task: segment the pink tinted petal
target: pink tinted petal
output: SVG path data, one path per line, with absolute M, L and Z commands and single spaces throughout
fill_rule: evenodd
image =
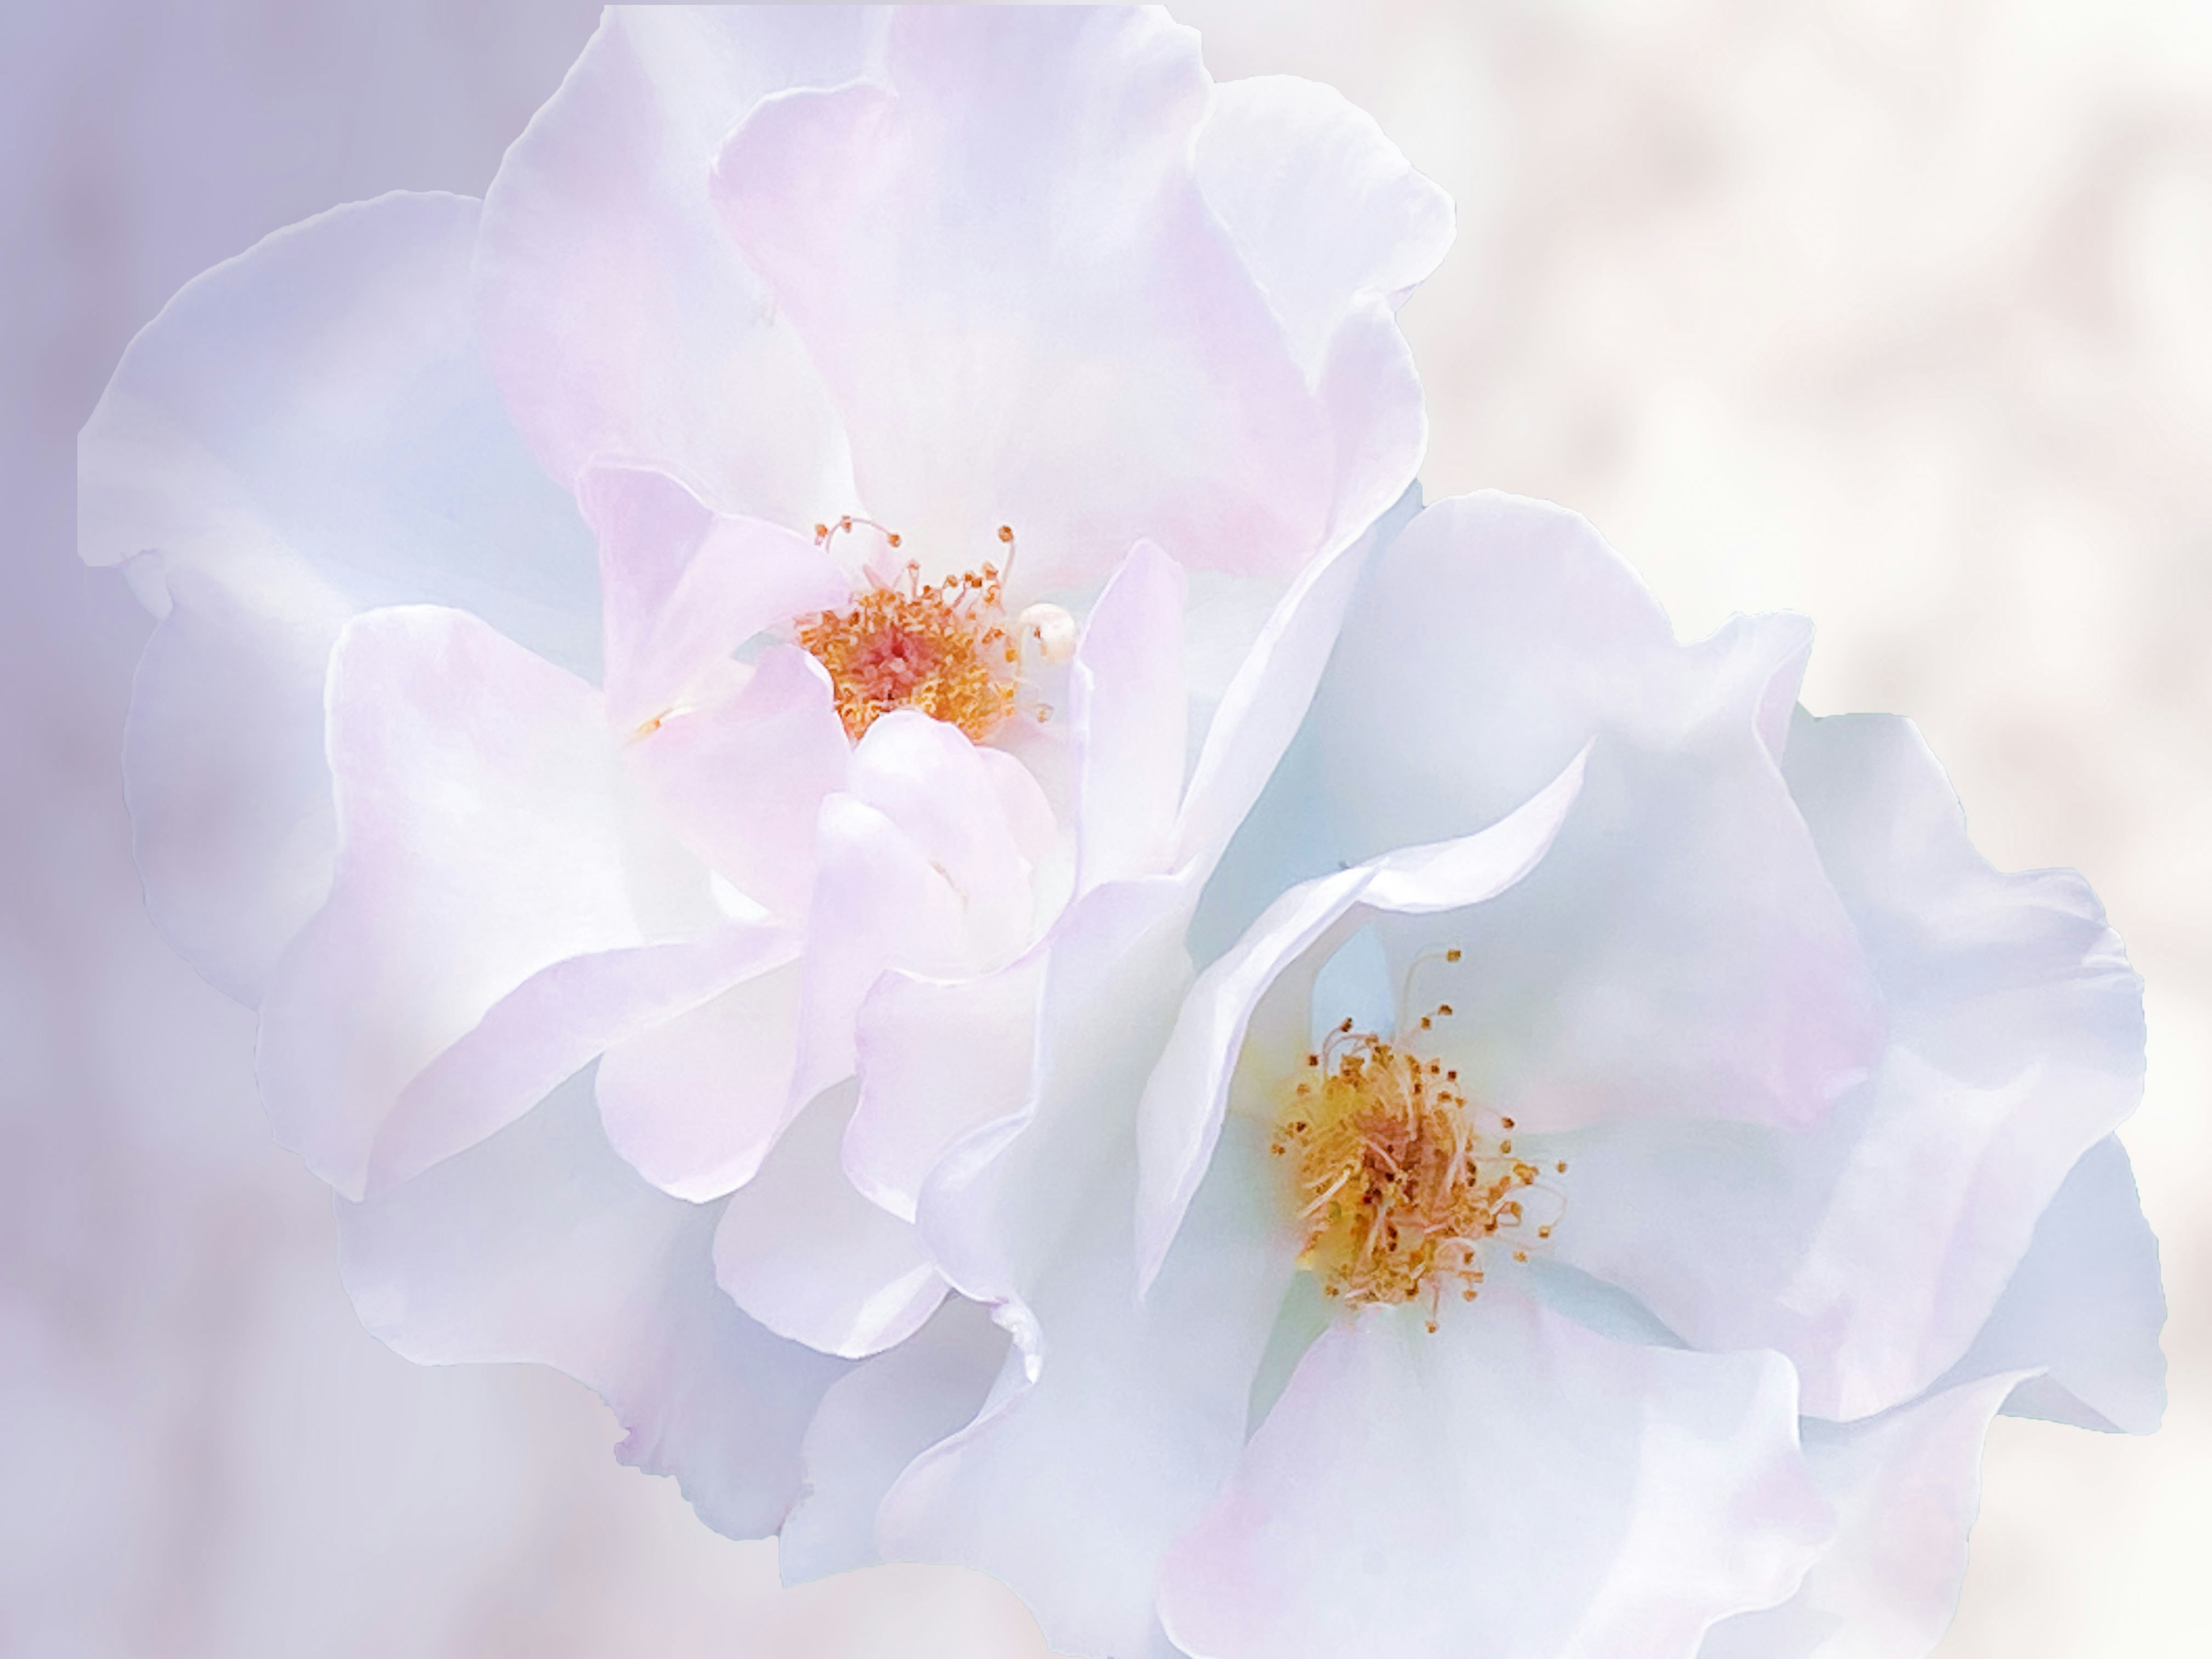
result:
M 1987 1427 L 2017 1377 L 2000 1376 L 1938 1393 L 1863 1424 L 1806 1424 L 1805 1457 L 1817 1486 L 1836 1510 L 1836 1531 L 1794 1595 L 1777 1607 L 1725 1619 L 1708 1633 L 1698 1659 L 1925 1659 L 1951 1622 L 1966 1563 L 1967 1535 L 1978 1506 L 1980 1463 Z
M 882 975 L 861 1007 L 856 1029 L 860 1095 L 843 1143 L 843 1167 L 856 1187 L 888 1212 L 912 1219 L 923 1184 L 942 1155 L 965 1134 L 1020 1111 L 1026 1102 L 1031 1078 L 1036 1004 L 1044 980 L 1045 956 L 1036 951 L 993 974 L 957 981 L 939 981 L 894 972 Z
M 1860 941 L 1778 771 L 1764 726 L 1779 685 L 1793 692 L 1810 640 L 1804 623 L 1789 617 L 1738 621 L 1701 644 L 1679 646 L 1649 592 L 1579 518 L 1540 503 L 1488 494 L 1431 507 L 1376 556 L 1314 705 L 1322 799 L 1343 857 L 1462 836 L 1523 799 L 1586 743 L 1592 749 L 1582 799 L 1541 868 L 1510 894 L 1466 919 L 1462 962 L 1425 980 L 1459 1012 L 1437 1044 L 1489 1103 L 1528 1123 L 1557 1127 L 1628 1115 L 1695 1115 L 1811 1124 L 1870 1066 L 1882 1032 L 1879 1000 Z M 1435 942 L 1426 927 L 1378 925 L 1395 967 Z
M 762 104 L 733 135 L 716 170 L 715 192 L 738 246 L 806 343 L 843 416 L 868 508 L 952 568 L 985 556 L 1003 521 L 1019 533 L 1019 581 L 1034 592 L 1089 586 L 1141 535 L 1188 563 L 1287 574 L 1322 544 L 1333 521 L 1332 453 L 1327 424 L 1273 313 L 1193 177 L 1192 147 L 1210 92 L 1194 33 L 1133 8 L 902 10 L 893 16 L 879 79 L 827 92 L 794 92 Z
M 1426 425 L 1418 377 L 1393 313 L 1404 297 L 1437 266 L 1453 240 L 1451 199 L 1414 170 L 1370 118 L 1328 86 L 1285 76 L 1263 76 L 1220 85 L 1195 151 L 1199 183 L 1282 323 L 1294 356 L 1322 398 L 1334 452 L 1335 543 L 1346 542 L 1386 510 L 1408 484 L 1425 447 Z
M 1028 1286 L 1035 1374 L 1004 1383 L 974 1426 L 921 1456 L 892 1488 L 879 1513 L 878 1534 L 885 1559 L 956 1563 L 988 1572 L 1011 1585 L 1033 1611 L 1054 1650 L 1167 1659 L 1174 1651 L 1159 1632 L 1153 1601 L 1163 1552 L 1198 1516 L 1234 1466 L 1243 1441 L 1251 1383 L 1293 1267 L 1269 1182 L 1248 1177 L 1267 1161 L 1263 1142 L 1237 1124 L 1237 1152 L 1193 1205 L 1186 1239 L 1147 1298 L 1138 1303 L 1127 1249 L 1128 1165 L 1097 1164 L 1054 1193 L 1066 1247 Z
M 676 1196 L 696 1201 L 719 1196 L 752 1179 L 788 1118 L 792 1073 L 796 1061 L 801 974 L 794 947 L 709 1000 L 609 1048 L 598 1070 L 597 1093 L 607 1140 L 646 1180 Z
M 672 714 L 627 743 L 623 758 L 677 834 L 707 865 L 773 915 L 803 917 L 812 880 L 815 827 L 823 799 L 845 783 L 851 750 L 827 677 L 815 660 L 795 645 L 778 645 L 762 651 L 738 690 L 705 707 Z
M 1797 1134 L 1710 1125 L 1636 1126 L 1593 1136 L 1571 1152 L 1573 1212 L 1554 1242 L 1562 1256 L 1638 1294 L 1666 1324 L 1699 1346 L 1772 1346 L 1790 1355 L 1802 1375 L 1808 1410 L 1826 1418 L 1862 1418 L 1918 1395 L 1966 1353 L 2027 1251 L 2035 1223 L 2077 1159 L 2135 1108 L 2143 1064 L 2140 988 L 2092 894 L 2069 872 L 1999 875 L 1973 852 L 1949 786 L 1910 724 L 1886 717 L 1799 719 L 1788 750 L 1791 786 L 1869 947 L 1891 1006 L 1893 1040 L 1875 1074 L 1818 1130 Z
M 2038 1223 L 2033 1241 L 1985 1326 L 1946 1381 L 1955 1382 L 2005 1371 L 2039 1368 L 2044 1373 L 2021 1382 L 2005 1403 L 2005 1414 L 2040 1418 L 2098 1430 L 2148 1434 L 2159 1428 L 2166 1404 L 2166 1365 L 2159 1339 L 2167 1312 L 2160 1280 L 2159 1246 L 2142 1213 L 2127 1154 L 2116 1137 L 2108 1137 L 2083 1154 Z
M 587 468 L 578 482 L 580 504 L 599 537 L 608 719 L 623 732 L 693 700 L 702 680 L 726 666 L 734 648 L 763 630 L 846 602 L 850 581 L 827 550 L 808 537 L 759 520 L 715 515 L 676 480 L 650 470 L 600 465 Z
M 732 924 L 696 943 L 665 944 L 571 957 L 542 969 L 493 1006 L 472 1030 L 443 1052 L 406 1085 L 377 1133 L 368 1179 L 372 1188 L 404 1179 L 512 1121 L 562 1079 L 615 1044 L 689 1012 L 734 980 L 747 980 L 790 958 L 797 940 L 781 928 Z M 678 1196 L 696 1197 L 676 1182 L 664 1184 Z
M 947 1301 L 914 1337 L 860 1364 L 830 1389 L 809 1429 L 802 1449 L 802 1495 L 779 1534 L 778 1564 L 783 1583 L 793 1584 L 879 1563 L 875 1529 L 878 1508 L 894 1480 L 915 1457 L 963 1427 L 975 1416 L 1006 1358 L 1008 1342 L 981 1305 L 957 1297 Z
M 802 1061 L 793 1097 L 794 1107 L 851 1073 L 855 1062 L 854 1023 L 871 985 L 889 968 L 939 977 L 970 976 L 1006 963 L 1030 942 L 1037 928 L 1036 836 L 1048 814 L 1036 787 L 1016 765 L 978 749 L 953 727 L 908 710 L 878 719 L 853 752 L 847 793 L 831 797 L 822 809 L 810 933 Z
M 860 1358 L 894 1346 L 917 1330 L 944 1298 L 946 1285 L 932 1267 L 912 1225 L 863 1199 L 843 1175 L 839 1153 L 854 1094 L 850 1088 L 826 1094 L 799 1115 L 773 1150 L 756 1179 L 729 1199 L 714 1237 L 716 1279 L 746 1311 L 770 1329 L 825 1352 Z
M 1181 568 L 1150 542 L 1139 542 L 1116 571 L 1088 618 L 1071 676 L 1071 715 L 1082 758 L 1079 799 L 1079 891 L 1108 880 L 1165 871 L 1173 850 L 1173 832 L 1184 778 L 1184 750 L 1188 718 L 1180 665 L 1186 584 Z
M 595 690 L 459 611 L 404 606 L 366 614 L 348 625 L 332 658 L 327 747 L 336 781 L 340 852 L 330 899 L 281 960 L 263 1006 L 258 1067 L 264 1098 L 280 1139 L 341 1192 L 359 1195 L 379 1128 L 404 1087 L 510 994 L 556 962 L 646 945 L 626 884 L 619 774 Z
M 836 86 L 864 70 L 880 17 L 848 8 L 687 7 L 613 9 L 558 90 L 507 153 L 487 196 L 477 272 L 476 311 L 488 358 L 518 424 L 550 472 L 568 483 L 596 457 L 641 460 L 686 480 L 715 508 L 801 528 L 852 506 L 849 470 L 836 416 L 799 341 L 715 219 L 707 186 L 721 143 L 759 100 L 794 86 Z
M 1526 877 L 1545 855 L 1577 797 L 1583 772 L 1579 756 L 1546 789 L 1497 825 L 1458 842 L 1400 850 L 1370 864 L 1292 889 L 1199 977 L 1145 1087 L 1138 1113 L 1139 1185 L 1136 1243 L 1140 1282 L 1148 1283 L 1165 1258 L 1182 1216 L 1212 1158 L 1249 1034 L 1261 1019 L 1252 1068 L 1277 1084 L 1304 1058 L 1313 976 L 1337 945 L 1372 914 L 1455 912 L 1492 899 Z M 1273 1018 L 1263 1018 L 1263 1004 L 1271 1001 Z
M 284 230 L 190 282 L 132 343 L 79 439 L 79 543 L 88 563 L 131 562 L 134 584 L 162 620 L 135 686 L 125 769 L 151 914 L 178 950 L 228 994 L 257 1002 L 277 955 L 327 893 L 336 836 L 320 730 L 327 653 L 347 614 L 373 605 L 424 600 L 467 606 L 543 654 L 587 675 L 597 665 L 597 593 L 586 532 L 566 495 L 543 476 L 520 444 L 479 363 L 466 319 L 465 282 L 478 219 L 476 203 L 447 196 L 396 195 L 335 210 Z
M 1283 1659 L 1383 1651 L 1413 1659 L 1473 1659 L 1540 1654 L 1567 1659 L 1689 1659 L 1716 1616 L 1776 1602 L 1790 1592 L 1828 1528 L 1796 1445 L 1794 1387 L 1788 1366 L 1773 1354 L 1706 1355 L 1611 1341 L 1494 1283 L 1475 1305 L 1447 1308 L 1440 1331 L 1425 1333 L 1420 1309 L 1376 1310 L 1329 1329 L 1307 1351 L 1219 1500 L 1170 1553 L 1161 1578 L 1160 1610 L 1170 1637 L 1197 1659 Z
M 556 1366 L 599 1392 L 623 1428 L 621 1459 L 653 1474 L 673 1474 L 704 1521 L 732 1537 L 758 1537 L 774 1532 L 799 1492 L 801 1438 L 825 1390 L 848 1369 L 839 1362 L 774 1336 L 744 1316 L 714 1284 L 709 1256 L 714 1212 L 664 1196 L 642 1182 L 605 1146 L 593 1117 L 589 1076 L 579 1076 L 500 1134 L 363 1203 L 339 1202 L 340 1261 L 347 1287 L 365 1326 L 408 1358 L 421 1364 L 535 1362 Z

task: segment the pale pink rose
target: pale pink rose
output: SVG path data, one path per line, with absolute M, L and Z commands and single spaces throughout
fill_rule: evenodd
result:
M 1962 1569 L 1983 1431 L 1998 1409 L 2146 1432 L 2163 1409 L 2159 1267 L 2113 1128 L 2136 1103 L 2143 1060 L 2140 987 L 2092 893 L 2070 872 L 1997 873 L 1973 851 L 1947 781 L 1907 723 L 1792 712 L 1811 637 L 1801 618 L 1754 617 L 1685 646 L 1640 583 L 1579 519 L 1539 503 L 1488 495 L 1432 506 L 1373 554 L 1306 720 L 1198 902 L 1143 881 L 1099 888 L 1070 908 L 1045 956 L 1029 1071 L 1000 1122 L 938 1165 L 917 1211 L 942 1272 L 1014 1332 L 1016 1359 L 975 1421 L 904 1468 L 877 1517 L 884 1554 L 980 1567 L 1015 1586 L 1069 1654 L 1280 1659 L 1361 1652 L 1527 1659 L 1916 1659 L 1942 1634 Z
M 911 1224 L 920 1182 L 975 1104 L 860 1084 L 869 988 L 889 972 L 911 999 L 1024 972 L 1072 899 L 1137 880 L 1194 892 L 1296 726 L 1357 571 L 1361 535 L 1409 486 L 1425 438 L 1419 385 L 1393 313 L 1449 243 L 1450 207 L 1362 114 L 1310 82 L 1210 82 L 1194 33 L 1146 9 L 615 9 L 483 199 L 397 194 L 296 225 L 189 284 L 132 344 L 81 440 L 82 550 L 122 566 L 160 620 L 135 688 L 125 771 L 150 910 L 182 954 L 261 1015 L 259 1081 L 276 1133 L 344 1197 L 346 1274 L 369 1325 L 422 1360 L 538 1358 L 574 1372 L 615 1405 L 634 1461 L 676 1471 L 714 1524 L 744 1534 L 776 1530 L 797 1502 L 824 1560 L 866 1552 L 878 1463 L 972 1415 L 1006 1342 L 980 1309 L 950 1305 L 909 1349 L 852 1368 L 932 1322 L 947 1288 Z M 971 1045 L 978 1075 L 1017 1070 L 1025 1057 Z

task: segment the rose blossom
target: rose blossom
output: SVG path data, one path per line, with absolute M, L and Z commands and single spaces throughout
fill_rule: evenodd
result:
M 1571 514 L 1496 495 L 1437 504 L 1375 555 L 1300 734 L 1204 894 L 1194 922 L 1158 881 L 1091 893 L 1060 922 L 1036 1015 L 1035 1063 L 998 1123 L 944 1162 L 921 1199 L 921 1225 L 957 1287 L 1002 1307 L 1020 1352 L 985 1410 L 891 1485 L 877 1521 L 884 1554 L 981 1567 L 1015 1586 L 1066 1652 L 1237 1659 L 1384 1650 L 1412 1656 L 1920 1656 L 1948 1623 L 1972 1511 L 1980 1436 L 1997 1409 L 2147 1432 L 2163 1408 L 2157 1261 L 2113 1127 L 2135 1106 L 2142 1073 L 2140 988 L 2091 892 L 2069 872 L 2001 875 L 1975 854 L 1942 774 L 1903 720 L 1792 713 L 1811 635 L 1799 618 L 1753 617 L 1683 646 L 1635 577 Z
M 1425 437 L 1419 386 L 1392 312 L 1449 241 L 1449 203 L 1333 92 L 1281 78 L 1212 87 L 1191 33 L 1147 10 L 617 9 L 505 161 L 485 200 L 397 194 L 295 226 L 187 286 L 132 345 L 81 441 L 82 548 L 90 562 L 121 563 L 160 620 L 133 694 L 125 770 L 150 909 L 180 952 L 260 1014 L 259 1080 L 277 1134 L 344 1195 L 346 1274 L 368 1324 L 418 1359 L 538 1358 L 566 1367 L 609 1397 L 646 1466 L 674 1469 L 716 1526 L 775 1531 L 799 1494 L 825 1559 L 866 1553 L 878 1471 L 853 1459 L 947 1431 L 974 1408 L 1005 1341 L 978 1309 L 954 1304 L 909 1224 L 922 1176 L 967 1116 L 855 1072 L 931 996 L 1032 972 L 1039 941 L 1071 897 L 1145 878 L 1194 892 L 1297 721 L 1370 525 L 1409 484 Z M 868 1026 L 860 1004 L 887 969 L 901 988 Z M 970 1045 L 965 1064 L 1007 1073 L 1021 1058 Z

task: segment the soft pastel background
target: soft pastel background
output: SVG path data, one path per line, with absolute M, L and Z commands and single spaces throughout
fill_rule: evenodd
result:
M 1973 1565 L 1943 1659 L 2160 1659 L 2207 1651 L 2202 1565 L 2212 1546 L 2212 1144 L 2204 1105 L 2212 1025 L 2212 7 L 1917 0 L 1322 4 L 1193 6 L 1218 76 L 1287 70 L 1335 82 L 1459 201 L 1459 247 L 1405 316 L 1431 392 L 1431 495 L 1493 483 L 1576 505 L 1644 570 L 1690 633 L 1736 609 L 1790 605 L 1820 619 L 1810 706 L 1911 711 L 1954 771 L 1982 845 L 2002 865 L 2075 864 L 2095 879 L 2150 985 L 2150 1092 L 2126 1134 L 2167 1260 L 2174 1406 L 2163 1435 L 2139 1443 L 2006 1420 L 1992 1437 Z M 584 4 L 11 0 L 0 11 L 0 1655 L 891 1656 L 1039 1655 L 1035 1626 L 1000 1589 L 975 1576 L 894 1569 L 780 1592 L 770 1545 L 731 1545 L 694 1524 L 672 1486 L 616 1467 L 611 1420 L 582 1389 L 530 1370 L 417 1370 L 362 1334 L 338 1289 L 324 1191 L 267 1139 L 250 1086 L 250 1021 L 167 957 L 139 911 L 116 763 L 131 664 L 149 626 L 115 579 L 84 573 L 72 557 L 71 439 L 125 341 L 189 276 L 295 217 L 399 185 L 477 191 L 591 27 Z

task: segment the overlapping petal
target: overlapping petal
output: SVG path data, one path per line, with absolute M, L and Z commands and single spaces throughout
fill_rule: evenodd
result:
M 481 365 L 465 303 L 478 206 L 459 197 L 401 194 L 332 211 L 283 231 L 188 283 L 133 342 L 79 440 L 79 547 L 89 563 L 132 562 L 134 580 L 162 620 L 137 681 L 125 753 L 136 842 L 153 915 L 178 949 L 224 991 L 257 1002 L 276 956 L 325 896 L 337 837 L 320 734 L 325 657 L 347 616 L 371 606 L 424 601 L 465 607 L 554 661 L 589 674 L 598 661 L 598 605 L 589 538 L 568 498 L 531 463 Z

